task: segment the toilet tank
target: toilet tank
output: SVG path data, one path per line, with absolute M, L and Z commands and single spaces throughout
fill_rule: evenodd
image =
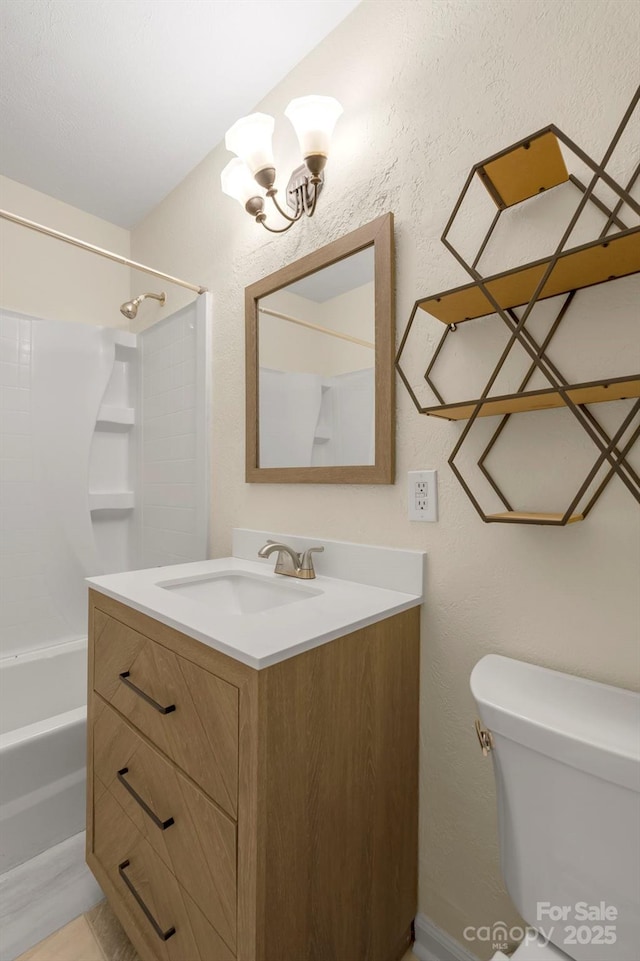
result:
M 484 727 L 491 732 L 497 793 L 501 867 L 508 892 L 523 918 L 567 954 L 579 961 L 638 961 L 640 941 L 640 698 L 638 694 L 497 655 L 488 655 L 478 662 L 471 675 L 471 689 Z

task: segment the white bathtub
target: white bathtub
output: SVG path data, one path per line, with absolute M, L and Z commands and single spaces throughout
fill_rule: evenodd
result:
M 24 655 L 0 659 L 0 874 L 85 829 L 87 640 L 78 640 Z

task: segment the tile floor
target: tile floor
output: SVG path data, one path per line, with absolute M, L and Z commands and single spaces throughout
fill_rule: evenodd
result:
M 16 961 L 141 961 L 118 921 L 111 911 L 105 900 L 87 912 L 68 924 L 19 957 Z M 418 961 L 413 952 L 409 951 L 401 961 Z

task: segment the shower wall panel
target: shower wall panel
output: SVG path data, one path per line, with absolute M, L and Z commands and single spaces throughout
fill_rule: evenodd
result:
M 182 563 L 207 557 L 208 543 L 208 505 L 207 368 L 207 295 L 203 295 L 195 302 L 139 334 L 141 393 L 140 493 L 138 499 L 140 559 L 139 568 Z
M 113 331 L 101 328 L 26 317 L 0 310 L 0 656 L 13 655 L 86 636 L 86 593 L 84 577 L 101 570 L 90 519 L 87 484 L 90 448 L 98 409 L 114 363 Z

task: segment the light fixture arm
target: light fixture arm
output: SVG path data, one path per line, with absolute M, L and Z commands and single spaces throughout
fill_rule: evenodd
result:
M 309 201 L 308 194 L 306 189 L 300 188 L 300 193 L 305 213 L 309 217 L 313 217 L 316 209 L 319 193 L 321 181 L 319 177 L 312 177 L 310 182 L 313 186 L 313 198 L 309 208 Z
M 309 218 L 314 216 L 324 180 L 324 174 L 333 128 L 342 111 L 340 104 L 332 97 L 309 96 L 292 100 L 285 112 L 296 132 L 304 162 L 290 176 L 285 195 L 291 215 L 280 204 L 277 198 L 275 161 L 271 142 L 274 128 L 274 119 L 266 114 L 255 113 L 239 120 L 226 132 L 225 144 L 236 156 L 221 172 L 222 191 L 237 200 L 254 219 L 272 233 L 283 233 L 305 216 Z M 270 198 L 277 212 L 287 223 L 283 228 L 272 228 L 266 224 L 265 197 Z
M 275 188 L 271 188 L 271 190 L 267 191 L 267 195 L 272 201 L 276 209 L 281 216 L 292 224 L 298 221 L 301 217 L 304 211 L 304 206 L 297 202 L 296 205 L 296 212 L 293 217 L 287 214 L 277 201 L 276 196 L 277 192 Z
M 312 217 L 316 209 L 319 194 L 323 184 L 323 177 L 318 175 L 306 176 L 300 183 L 300 168 L 291 175 L 287 190 L 287 194 L 295 196 L 295 212 L 293 216 L 288 215 L 276 199 L 276 191 L 273 187 L 267 191 L 267 196 L 270 197 L 279 214 L 287 220 L 293 223 L 298 221 L 304 213 L 308 217 Z M 313 187 L 313 193 L 310 197 L 310 187 Z M 305 172 L 309 173 L 308 168 L 304 167 Z
M 289 216 L 282 208 L 275 198 L 276 190 L 272 186 L 267 192 L 267 196 L 272 200 L 277 211 L 289 222 L 282 228 L 273 228 L 267 225 L 263 199 L 259 197 L 253 198 L 246 206 L 247 211 L 255 217 L 256 222 L 260 223 L 267 231 L 274 233 L 285 233 L 304 215 L 311 218 L 315 213 L 319 192 L 322 182 L 321 177 L 310 177 L 307 182 L 313 187 L 313 197 L 309 200 L 307 183 L 296 186 L 294 191 L 296 203 L 294 216 Z
M 278 234 L 286 232 L 292 227 L 294 222 L 288 223 L 285 227 L 281 228 L 272 228 L 267 225 L 265 221 L 266 218 L 260 219 L 256 218 L 257 222 L 261 223 L 264 228 L 269 232 Z

